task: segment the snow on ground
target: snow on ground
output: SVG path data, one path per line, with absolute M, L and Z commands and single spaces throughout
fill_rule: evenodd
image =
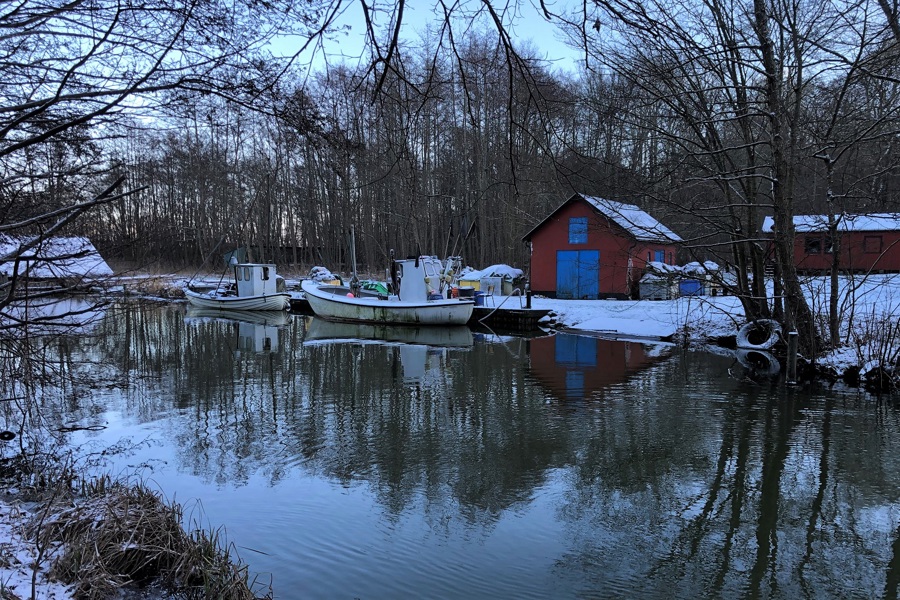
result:
M 74 597 L 69 586 L 49 581 L 46 571 L 53 556 L 47 554 L 48 549 L 39 549 L 22 531 L 31 516 L 21 507 L 0 500 L 0 598 L 32 598 L 36 600 L 62 600 Z M 38 559 L 43 551 L 43 560 Z M 6 591 L 14 595 L 7 596 Z
M 625 336 L 666 338 L 680 332 L 691 339 L 708 339 L 735 334 L 743 321 L 743 309 L 738 299 L 731 296 L 685 297 L 672 300 L 657 301 L 609 300 L 560 300 L 537 297 L 532 298 L 532 308 L 552 310 L 555 314 L 558 324 L 566 328 L 591 332 L 612 333 Z

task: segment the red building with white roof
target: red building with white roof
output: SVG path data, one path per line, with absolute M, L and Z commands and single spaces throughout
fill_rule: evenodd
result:
M 530 286 L 535 293 L 552 297 L 574 299 L 626 298 L 632 295 L 647 263 L 653 261 L 673 265 L 681 238 L 646 212 L 636 206 L 592 196 L 574 194 L 522 238 L 531 245 Z
M 834 215 L 838 223 L 837 231 L 840 238 L 839 268 L 846 271 L 867 272 L 900 272 L 900 213 L 878 213 L 865 215 Z M 794 260 L 799 271 L 813 273 L 831 270 L 833 260 L 833 244 L 828 231 L 828 215 L 798 215 L 793 218 L 795 231 L 794 248 Z M 769 235 L 773 233 L 774 222 L 772 217 L 765 217 L 762 229 L 763 233 Z

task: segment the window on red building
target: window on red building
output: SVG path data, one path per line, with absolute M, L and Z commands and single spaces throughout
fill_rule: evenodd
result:
M 808 254 L 822 254 L 822 239 L 818 237 L 807 236 L 804 241 L 805 253 Z
M 883 243 L 882 236 L 865 236 L 863 245 L 864 253 L 881 253 L 883 248 Z
M 588 221 L 587 217 L 573 217 L 569 219 L 569 244 L 586 244 L 588 241 Z

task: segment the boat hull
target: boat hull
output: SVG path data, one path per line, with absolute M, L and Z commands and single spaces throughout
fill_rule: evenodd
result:
M 411 302 L 374 297 L 347 297 L 348 288 L 340 286 L 321 285 L 311 281 L 303 281 L 302 288 L 311 308 L 316 315 L 329 320 L 353 322 L 416 325 L 465 325 L 471 317 L 475 301 L 455 299 L 432 300 L 423 302 Z
M 254 311 L 280 311 L 287 310 L 290 306 L 290 295 L 286 293 L 267 294 L 254 296 L 223 296 L 207 294 L 185 289 L 185 294 L 191 305 L 200 308 L 223 310 Z

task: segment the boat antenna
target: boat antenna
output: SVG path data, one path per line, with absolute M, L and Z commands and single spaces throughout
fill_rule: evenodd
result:
M 450 241 L 452 237 L 453 233 L 453 224 L 451 220 L 448 228 L 447 241 L 446 239 L 445 249 L 443 257 L 445 260 L 449 255 L 450 245 Z

